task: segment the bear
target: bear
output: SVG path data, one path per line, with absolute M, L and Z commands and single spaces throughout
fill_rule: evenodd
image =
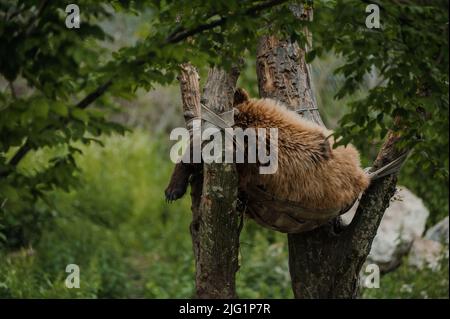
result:
M 332 131 L 304 119 L 298 114 L 279 102 L 268 98 L 258 99 L 250 98 L 247 92 L 242 89 L 237 89 L 234 96 L 234 107 L 236 111 L 234 117 L 235 127 L 245 128 L 278 128 L 278 170 L 273 174 L 259 174 L 258 169 L 259 163 L 250 163 L 236 164 L 239 180 L 239 192 L 244 194 L 251 186 L 255 186 L 279 200 L 294 202 L 311 211 L 322 210 L 334 210 L 339 211 L 352 205 L 358 197 L 370 184 L 370 178 L 361 167 L 359 153 L 355 147 L 351 145 L 333 147 L 334 142 Z M 165 194 L 167 200 L 171 201 L 182 197 L 186 191 L 190 177 L 196 170 L 200 170 L 202 164 L 196 164 L 179 162 L 176 166 Z

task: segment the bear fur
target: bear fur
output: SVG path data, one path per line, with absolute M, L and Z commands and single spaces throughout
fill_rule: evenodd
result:
M 289 110 L 282 104 L 271 99 L 244 99 L 235 107 L 238 111 L 235 117 L 235 125 L 244 129 L 249 127 L 258 128 L 278 127 L 278 171 L 274 174 L 259 174 L 257 169 L 247 167 L 252 164 L 237 165 L 241 187 L 245 191 L 247 185 L 257 185 L 278 199 L 296 202 L 307 208 L 322 209 L 344 208 L 352 204 L 361 192 L 367 188 L 370 181 L 368 176 L 360 166 L 359 152 L 352 145 L 333 147 L 332 131 L 304 119 L 293 111 Z
M 278 170 L 273 174 L 259 174 L 258 164 L 237 164 L 241 192 L 245 192 L 248 185 L 257 186 L 278 199 L 296 202 L 306 208 L 317 209 L 342 209 L 352 204 L 360 194 L 368 187 L 370 180 L 360 165 L 359 152 L 352 145 L 333 147 L 334 141 L 329 130 L 306 120 L 280 103 L 271 99 L 250 99 L 247 93 L 242 89 L 238 89 L 235 94 L 234 104 L 235 110 L 235 126 L 243 128 L 278 128 Z M 190 175 L 196 170 L 201 168 L 201 164 L 191 164 L 179 163 L 176 167 L 169 185 L 166 191 L 166 199 L 173 200 L 180 198 L 186 191 Z

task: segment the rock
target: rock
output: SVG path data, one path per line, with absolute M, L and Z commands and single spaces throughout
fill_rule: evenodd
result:
M 447 246 L 449 243 L 449 218 L 448 216 L 442 220 L 438 223 L 429 229 L 426 233 L 425 238 L 434 241 L 446 244 Z
M 402 257 L 408 253 L 415 238 L 421 237 L 425 229 L 426 221 L 429 215 L 429 212 L 420 199 L 405 187 L 399 186 L 397 192 L 386 211 L 382 220 L 376 236 L 373 241 L 371 251 L 368 257 L 368 262 L 377 264 L 382 272 L 386 272 L 394 269 L 400 264 Z M 350 222 L 355 212 L 355 207 L 343 216 L 344 222 Z
M 439 242 L 428 239 L 422 238 L 416 238 L 413 243 L 409 256 L 408 261 L 409 265 L 416 267 L 420 269 L 427 267 L 431 268 L 433 270 L 439 269 L 441 259 L 444 255 L 444 250 L 443 246 Z

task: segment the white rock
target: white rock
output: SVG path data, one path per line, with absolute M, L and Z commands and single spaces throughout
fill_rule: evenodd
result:
M 439 269 L 441 259 L 443 256 L 444 248 L 439 242 L 428 239 L 422 238 L 416 238 L 413 243 L 411 250 L 409 254 L 408 261 L 409 265 L 416 267 L 420 269 L 427 267 L 431 268 L 433 270 Z
M 448 216 L 442 220 L 438 223 L 429 229 L 426 233 L 425 238 L 431 240 L 449 245 L 449 218 Z
M 373 241 L 371 251 L 368 257 L 368 262 L 377 264 L 383 272 L 390 271 L 399 265 L 403 256 L 407 254 L 410 249 L 415 238 L 421 237 L 425 229 L 426 221 L 429 215 L 429 211 L 424 205 L 421 199 L 404 187 L 399 186 L 397 192 L 386 211 L 382 220 L 376 236 Z M 355 210 L 354 208 L 343 216 L 343 220 L 348 223 L 354 215 Z

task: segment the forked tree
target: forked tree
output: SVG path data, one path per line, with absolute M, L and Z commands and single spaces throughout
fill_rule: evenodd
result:
M 85 0 L 81 9 L 83 20 L 79 33 L 65 27 L 58 1 L 20 2 L 4 5 L 0 9 L 0 17 L 4 23 L 1 39 L 6 50 L 0 50 L 0 74 L 9 86 L 0 92 L 0 204 L 0 218 L 19 205 L 25 228 L 38 212 L 33 206 L 40 197 L 46 202 L 48 191 L 57 188 L 67 190 L 77 184 L 74 142 L 89 144 L 93 136 L 124 131 L 123 127 L 108 120 L 104 109 L 115 105 L 113 97 L 131 97 L 140 88 L 148 90 L 155 84 L 165 85 L 172 82 L 180 64 L 190 60 L 201 65 L 217 65 L 210 70 L 204 88 L 200 90 L 198 74 L 192 65 L 183 63 L 179 76 L 185 118 L 189 127 L 191 119 L 201 116 L 202 104 L 217 113 L 231 109 L 239 68 L 227 68 L 245 48 L 253 48 L 262 30 L 270 29 L 273 33 L 260 38 L 257 52 L 257 73 L 260 95 L 281 101 L 292 109 L 303 108 L 303 117 L 322 125 L 314 95 L 304 42 L 309 43 L 312 36 L 304 29 L 307 41 L 301 41 L 299 26 L 310 25 L 314 30 L 318 45 L 308 54 L 333 51 L 343 56 L 345 63 L 338 69 L 345 79 L 336 96 L 341 98 L 355 93 L 367 73 L 376 68 L 384 82 L 368 90 L 367 97 L 352 102 L 352 107 L 342 120 L 338 132 L 344 141 L 361 136 L 372 138 L 386 138 L 372 166 L 376 169 L 399 157 L 401 144 L 407 150 L 416 145 L 414 164 L 420 168 L 426 180 L 414 181 L 423 194 L 441 197 L 448 187 L 448 2 L 444 0 L 427 1 L 411 0 L 378 3 L 382 17 L 381 30 L 368 30 L 363 26 L 367 1 L 315 1 L 319 23 L 298 23 L 298 19 L 311 20 L 313 1 L 264 0 L 188 1 L 115 1 L 112 8 L 108 2 Z M 361 198 L 355 217 L 349 225 L 343 225 L 338 217 L 313 231 L 288 235 L 290 270 L 294 295 L 299 298 L 323 298 L 356 297 L 358 289 L 358 275 L 366 258 L 384 212 L 395 190 L 397 175 L 391 174 L 372 183 Z M 207 164 L 191 178 L 191 190 L 193 219 L 191 227 L 196 267 L 196 296 L 202 298 L 236 298 L 235 275 L 238 270 L 238 252 L 242 215 L 238 202 L 236 169 L 233 164 Z M 102 19 L 110 20 L 111 10 L 124 13 L 150 12 L 152 30 L 144 38 L 116 52 L 105 50 L 104 41 L 113 41 L 99 24 Z M 67 154 L 54 156 L 45 170 L 32 176 L 25 176 L 20 167 L 23 160 L 37 150 L 61 145 L 67 148 Z M 1 225 L 0 235 L 9 245 L 8 229 L 16 230 L 14 218 L 12 224 Z M 16 89 L 23 79 L 31 95 Z M 21 245 L 32 239 L 22 236 Z
M 288 234 L 289 264 L 293 290 L 295 298 L 353 298 L 357 296 L 359 285 L 359 274 L 369 252 L 378 227 L 391 198 L 395 192 L 397 177 L 395 173 L 373 182 L 363 195 L 359 203 L 355 216 L 349 225 L 344 225 L 338 216 L 324 225 L 311 231 L 297 234 Z M 191 180 L 191 192 L 193 219 L 191 229 L 196 265 L 196 296 L 200 298 L 233 298 L 237 296 L 235 288 L 235 275 L 238 270 L 239 235 L 241 228 L 242 213 L 238 209 L 237 175 L 234 164 L 213 164 L 203 164 L 203 171 L 196 174 Z M 310 68 L 305 59 L 308 44 L 302 47 L 295 42 L 268 35 L 261 37 L 257 51 L 257 74 L 260 97 L 268 97 L 282 102 L 292 110 L 303 108 L 302 114 L 305 118 L 318 124 L 323 125 L 318 109 L 312 85 Z M 201 105 L 203 104 L 219 114 L 232 108 L 234 91 L 239 71 L 234 67 L 229 73 L 217 67 L 211 68 L 202 94 L 200 90 L 198 73 L 191 64 L 183 64 L 179 78 L 181 89 L 184 114 L 187 125 L 194 118 L 201 117 Z M 401 137 L 390 131 L 373 165 L 372 170 L 379 168 L 397 158 L 402 154 L 395 145 Z M 300 16 L 304 19 L 312 19 L 312 9 L 303 9 Z M 305 29 L 307 39 L 312 38 Z

